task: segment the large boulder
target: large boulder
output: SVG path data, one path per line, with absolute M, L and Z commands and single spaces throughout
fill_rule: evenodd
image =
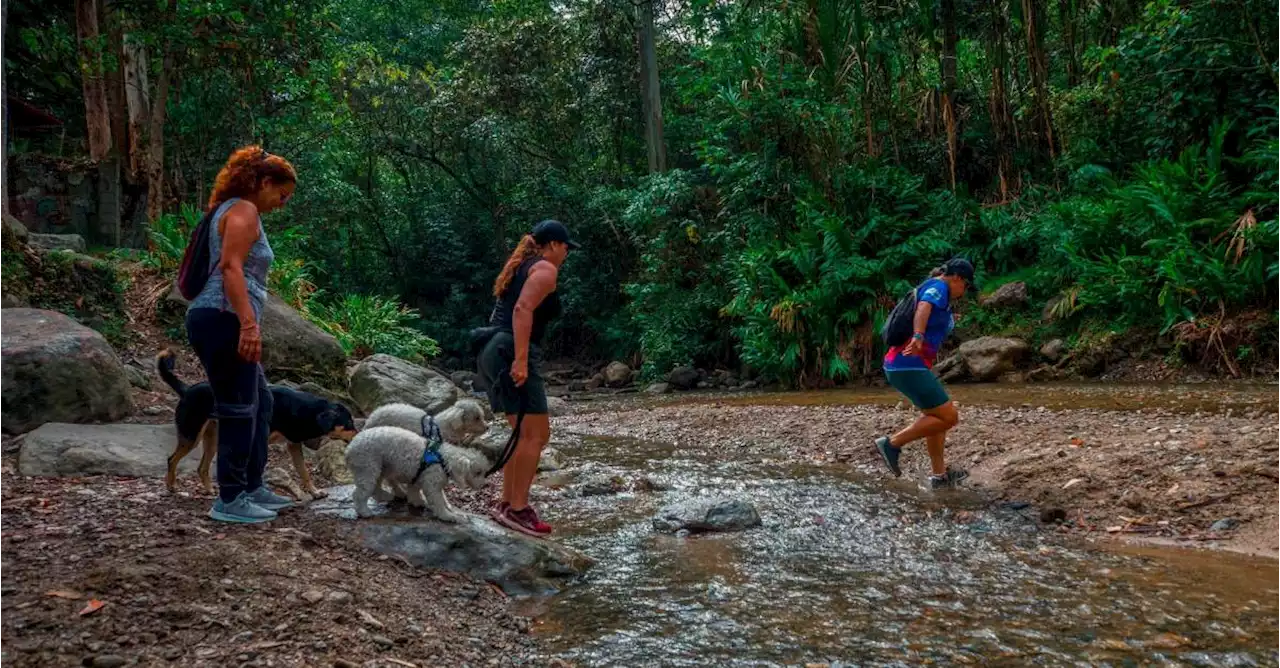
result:
M 346 355 L 336 339 L 306 319 L 296 310 L 274 295 L 269 295 L 262 312 L 263 365 L 269 378 L 293 378 L 299 380 L 311 380 L 327 387 L 342 387 L 345 374 Z
M 2 379 L 0 383 L 3 431 L 12 434 L 26 432 L 48 422 L 87 422 L 119 420 L 134 411 L 128 375 L 116 353 L 100 334 L 57 312 L 25 308 L 11 308 L 0 311 L 2 335 Z
M 19 242 L 26 243 L 29 241 L 29 232 L 25 225 L 20 221 L 7 213 L 2 214 L 3 224 L 6 230 L 12 233 Z
M 51 234 L 29 233 L 28 242 L 31 246 L 45 250 L 66 250 L 84 254 L 87 250 L 87 245 L 83 237 L 77 234 Z
M 463 393 L 446 377 L 435 371 L 386 354 L 376 354 L 358 363 L 350 378 L 350 394 L 364 412 L 370 413 L 378 407 L 388 403 L 399 402 L 416 406 L 434 415 L 453 405 Z
M 606 384 L 611 387 L 621 387 L 630 383 L 631 379 L 632 371 L 629 366 L 621 362 L 616 361 L 611 363 L 603 370 L 603 379 Z
M 977 382 L 983 382 L 995 380 L 1003 374 L 1015 370 L 1028 351 L 1028 344 L 1020 339 L 996 337 L 982 337 L 962 343 L 955 353 L 938 365 L 935 371 L 943 381 L 971 380 Z
M 688 390 L 695 389 L 700 379 L 700 374 L 696 369 L 686 366 L 680 366 L 672 369 L 669 373 L 666 379 L 667 383 L 676 388 L 682 390 Z
M 1055 338 L 1045 343 L 1040 349 L 1040 354 L 1051 362 L 1057 362 L 1061 360 L 1066 351 L 1066 345 L 1062 338 Z
M 588 557 L 555 541 L 535 539 L 504 528 L 485 518 L 464 512 L 464 521 L 455 524 L 439 522 L 419 515 L 417 511 L 401 506 L 389 511 L 375 505 L 376 510 L 386 512 L 386 517 L 357 520 L 354 526 L 358 540 L 366 547 L 376 552 L 402 558 L 414 566 L 466 573 L 477 579 L 496 583 L 509 593 L 520 595 L 540 595 L 556 592 L 570 578 L 584 572 L 592 563 Z M 314 502 L 307 507 L 316 512 L 354 520 L 350 486 L 328 489 L 328 497 Z
M 983 306 L 991 308 L 1016 308 L 1024 305 L 1029 301 L 1026 282 L 1019 281 L 1003 284 L 994 292 L 981 300 Z
M 761 525 L 761 519 L 754 505 L 745 500 L 706 497 L 684 501 L 663 508 L 652 520 L 653 527 L 659 531 L 672 533 L 683 530 L 693 532 L 719 532 L 738 531 Z
M 70 477 L 100 474 L 135 477 L 163 477 L 166 473 L 167 459 L 175 448 L 177 436 L 173 425 L 117 424 L 96 425 L 48 423 L 25 435 L 19 456 L 18 469 L 23 476 Z M 194 472 L 200 457 L 197 452 L 181 461 L 179 472 Z

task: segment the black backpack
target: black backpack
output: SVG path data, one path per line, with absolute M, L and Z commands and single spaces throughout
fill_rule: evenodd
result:
M 209 245 L 211 221 L 218 207 L 212 207 L 202 218 L 193 231 L 178 270 L 177 281 L 179 291 L 186 301 L 193 301 L 204 288 L 213 269 L 210 265 L 211 256 Z
M 881 337 L 888 346 L 902 346 L 910 340 L 914 332 L 914 318 L 918 302 L 918 296 L 919 286 L 917 286 L 898 301 L 887 317 L 881 331 Z

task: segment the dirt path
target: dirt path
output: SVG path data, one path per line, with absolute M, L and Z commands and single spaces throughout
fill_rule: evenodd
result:
M 1280 541 L 1277 537 L 1277 435 L 1275 414 L 1252 411 L 1247 416 L 1157 411 L 1067 410 L 963 405 L 962 422 L 948 442 L 948 463 L 968 469 L 973 476 L 968 484 L 996 500 L 1034 504 L 1045 520 L 1061 522 L 1061 530 L 1103 537 L 1176 539 L 1180 544 L 1225 548 L 1276 557 Z M 647 406 L 620 402 L 557 420 L 555 426 L 584 434 L 623 436 L 677 443 L 689 439 L 708 440 L 724 448 L 753 447 L 815 461 L 845 463 L 876 476 L 888 475 L 870 443 L 874 437 L 904 427 L 915 415 L 904 408 L 871 404 L 840 406 L 745 405 L 739 400 L 710 401 L 699 399 L 687 403 Z M 904 450 L 904 476 L 924 479 L 929 462 L 922 444 Z M 764 405 L 785 402 L 787 394 L 762 399 Z
M 525 664 L 534 652 L 527 619 L 510 613 L 505 595 L 494 587 L 454 574 L 421 570 L 359 548 L 339 521 L 290 510 L 268 526 L 228 527 L 204 518 L 210 500 L 196 497 L 194 481 L 186 478 L 181 496 L 166 495 L 159 481 L 100 477 L 59 480 L 28 479 L 12 474 L 12 461 L 6 461 L 3 474 L 3 597 L 3 661 L 6 666 L 137 665 L 227 666 L 473 666 Z M 105 603 L 99 610 L 86 612 L 92 601 Z

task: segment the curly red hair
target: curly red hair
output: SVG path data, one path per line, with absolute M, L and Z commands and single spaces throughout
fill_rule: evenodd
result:
M 267 181 L 280 185 L 296 183 L 297 178 L 294 167 L 282 157 L 268 153 L 261 146 L 251 145 L 240 148 L 233 152 L 217 175 L 208 203 L 210 210 L 231 198 L 247 198 L 257 193 Z

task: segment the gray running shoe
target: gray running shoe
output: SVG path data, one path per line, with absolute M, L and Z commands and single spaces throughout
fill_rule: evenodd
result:
M 225 504 L 220 498 L 215 500 L 209 514 L 210 518 L 222 522 L 247 524 L 267 522 L 277 518 L 277 513 L 259 506 L 250 500 L 247 493 L 242 493 L 233 501 Z
M 944 489 L 957 487 L 962 480 L 966 479 L 969 475 L 967 471 L 962 469 L 954 469 L 948 468 L 945 474 L 941 475 L 929 475 L 929 488 L 932 490 Z
M 899 464 L 899 459 L 901 452 L 900 448 L 892 446 L 888 436 L 883 436 L 875 439 L 875 446 L 889 469 L 894 476 L 901 477 L 902 473 Z
M 293 507 L 295 504 L 292 499 L 277 494 L 262 486 L 254 490 L 246 493 L 250 501 L 258 506 L 271 511 L 276 511 Z

